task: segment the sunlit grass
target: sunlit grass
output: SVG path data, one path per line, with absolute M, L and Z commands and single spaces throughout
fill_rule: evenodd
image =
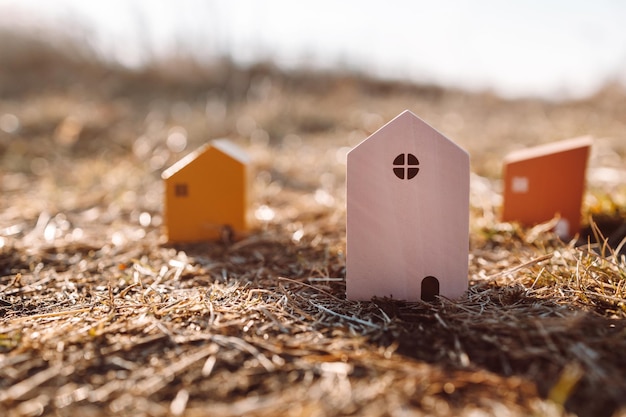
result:
M 430 415 L 609 415 L 623 407 L 624 379 L 626 264 L 616 232 L 623 223 L 625 190 L 622 179 L 625 150 L 624 92 L 612 86 L 585 101 L 554 103 L 532 100 L 505 101 L 491 95 L 325 74 L 285 74 L 268 65 L 247 69 L 226 65 L 217 69 L 195 67 L 184 77 L 163 76 L 155 69 L 134 73 L 97 64 L 94 72 L 71 66 L 59 87 L 4 72 L 2 76 L 21 87 L 0 98 L 0 278 L 0 412 L 9 415 L 142 413 L 148 415 L 267 415 L 397 415 L 408 412 Z M 473 158 L 469 292 L 461 299 L 418 304 L 385 299 L 362 302 L 345 301 L 345 152 L 407 107 L 469 150 Z M 241 241 L 166 246 L 161 229 L 162 199 L 161 170 L 208 140 L 226 135 L 247 150 L 253 159 L 252 230 Z M 531 228 L 499 222 L 501 157 L 511 149 L 585 133 L 599 137 L 590 164 L 591 179 L 584 207 L 587 228 L 578 241 L 562 242 L 551 233 L 549 223 Z M 31 73 L 69 65 L 52 53 Z

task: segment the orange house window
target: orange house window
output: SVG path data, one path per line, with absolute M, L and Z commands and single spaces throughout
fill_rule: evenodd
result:
M 175 184 L 175 196 L 180 197 L 187 197 L 188 195 L 188 189 L 187 184 Z

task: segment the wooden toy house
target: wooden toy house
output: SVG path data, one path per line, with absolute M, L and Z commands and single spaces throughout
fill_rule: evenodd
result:
M 215 140 L 191 153 L 163 172 L 162 176 L 165 186 L 164 222 L 169 242 L 193 242 L 217 239 L 227 234 L 244 232 L 247 226 L 248 157 L 241 149 L 227 139 Z
M 399 115 L 351 150 L 347 156 L 347 235 L 346 270 L 347 298 L 355 300 L 370 300 L 373 296 L 413 301 L 419 300 L 432 301 L 438 295 L 456 299 L 468 289 L 469 220 L 469 154 L 408 110 Z
M 530 226 L 551 220 L 556 216 L 561 216 L 554 231 L 562 238 L 573 237 L 580 229 L 582 200 L 585 187 L 585 176 L 588 157 L 592 143 L 591 137 L 579 137 L 512 152 L 505 158 L 503 175 L 504 187 L 502 221 L 514 221 Z

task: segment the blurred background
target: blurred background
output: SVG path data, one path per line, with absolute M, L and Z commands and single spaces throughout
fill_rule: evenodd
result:
M 54 30 L 81 40 L 103 59 L 113 60 L 130 67 L 145 65 L 157 58 L 184 54 L 203 62 L 227 55 L 238 64 L 272 61 L 283 68 L 312 68 L 352 70 L 379 77 L 414 81 L 474 90 L 492 90 L 507 97 L 534 96 L 553 98 L 569 98 L 590 95 L 608 81 L 626 82 L 626 31 L 622 28 L 626 15 L 626 3 L 618 0 L 555 0 L 506 3 L 495 0 L 388 1 L 356 0 L 333 1 L 245 0 L 183 0 L 175 2 L 148 0 L 86 2 L 78 0 L 0 0 L 0 26 L 17 27 L 34 32 Z
M 330 219 L 341 242 L 345 201 L 345 155 L 350 149 L 407 108 L 471 153 L 473 220 L 478 227 L 493 225 L 499 218 L 502 158 L 512 150 L 582 135 L 594 136 L 584 211 L 621 217 L 626 210 L 626 47 L 626 1 L 534 0 L 512 3 L 493 0 L 386 1 L 354 0 L 286 1 L 114 0 L 95 2 L 72 0 L 0 0 L 0 239 L 23 239 L 24 244 L 101 239 L 117 247 L 143 239 L 150 233 L 159 240 L 162 208 L 161 171 L 210 139 L 226 137 L 241 145 L 254 159 L 254 194 L 251 207 L 259 224 L 288 222 L 297 231 L 311 211 Z

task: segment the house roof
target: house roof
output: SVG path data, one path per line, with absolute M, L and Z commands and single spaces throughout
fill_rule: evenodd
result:
M 593 142 L 593 138 L 589 136 L 584 136 L 560 141 L 514 151 L 508 154 L 504 159 L 505 164 L 523 161 L 525 160 L 537 158 L 572 150 L 591 146 Z
M 421 119 L 411 111 L 407 109 L 373 133 L 353 148 L 349 153 L 356 152 L 364 145 L 368 142 L 377 141 L 381 136 L 385 136 L 383 132 L 398 124 L 412 124 L 409 129 L 410 133 L 409 135 L 403 134 L 395 136 L 400 140 L 406 139 L 413 140 L 416 135 L 425 133 L 427 128 L 429 132 L 424 139 L 439 140 L 444 140 L 455 148 L 467 155 L 467 151 L 454 142 L 437 130 Z M 415 127 L 416 125 L 420 132 L 416 132 Z
M 246 164 L 250 163 L 250 158 L 246 152 L 238 146 L 232 142 L 226 139 L 218 139 L 211 142 L 211 146 L 217 149 L 241 163 Z
M 228 156 L 243 164 L 248 164 L 250 160 L 249 156 L 239 147 L 227 139 L 216 139 L 200 147 L 187 155 L 162 172 L 162 179 L 167 179 L 197 158 L 202 154 L 210 150 L 210 148 L 214 148 Z

